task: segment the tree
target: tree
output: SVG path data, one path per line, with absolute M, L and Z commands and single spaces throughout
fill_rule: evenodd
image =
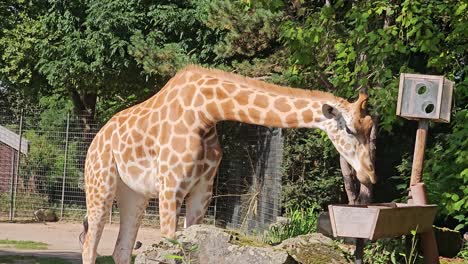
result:
M 379 115 L 380 128 L 377 140 L 377 172 L 381 179 L 381 183 L 388 182 L 390 177 L 399 179 L 397 183 L 407 182 L 404 174 L 393 177 L 396 173 L 395 166 L 400 163 L 407 153 L 412 153 L 412 143 L 410 139 L 414 136 L 414 125 L 396 117 L 395 112 L 399 76 L 400 72 L 413 72 L 444 75 L 456 81 L 454 117 L 451 125 L 433 125 L 428 153 L 439 153 L 435 148 L 448 143 L 447 138 L 451 138 L 449 151 L 444 152 L 447 163 L 438 165 L 444 167 L 450 166 L 447 160 L 458 160 L 458 165 L 451 172 L 451 183 L 440 180 L 447 176 L 440 170 L 433 170 L 437 160 L 441 161 L 439 157 L 428 155 L 424 176 L 433 202 L 440 201 L 441 208 L 453 208 L 456 212 L 449 213 L 444 209 L 444 213 L 462 219 L 459 213 L 467 211 L 466 200 L 459 198 L 464 196 L 462 191 L 451 188 L 456 180 L 458 185 L 466 186 L 467 177 L 463 167 L 466 159 L 460 159 L 461 153 L 451 148 L 464 146 L 465 142 L 457 137 L 467 130 L 459 127 L 466 123 L 466 98 L 467 83 L 466 79 L 467 43 L 466 15 L 467 3 L 463 1 L 452 3 L 441 1 L 404 1 L 389 0 L 385 1 L 327 1 L 329 5 L 322 3 L 312 3 L 294 6 L 293 11 L 297 16 L 284 22 L 281 34 L 284 43 L 292 52 L 291 63 L 305 85 L 333 89 L 336 94 L 346 97 L 352 97 L 357 94 L 356 90 L 363 87 L 368 89 L 370 96 L 371 113 Z M 381 192 L 387 189 L 382 184 L 377 192 L 381 194 L 377 199 L 390 198 Z M 445 186 L 447 199 L 443 200 L 439 184 Z

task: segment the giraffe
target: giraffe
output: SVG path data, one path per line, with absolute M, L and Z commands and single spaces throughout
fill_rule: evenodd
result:
M 215 126 L 217 122 L 225 120 L 236 121 L 265 126 L 285 128 L 317 128 L 326 132 L 338 151 L 356 170 L 359 181 L 367 185 L 375 183 L 376 179 L 373 166 L 369 156 L 369 135 L 372 125 L 371 117 L 364 114 L 367 97 L 361 93 L 356 102 L 352 103 L 328 93 L 278 86 L 231 73 L 191 65 L 181 70 L 154 96 L 143 102 L 118 113 L 109 120 L 96 135 L 88 150 L 85 167 L 85 176 L 87 215 L 85 222 L 84 240 L 82 253 L 83 263 L 94 263 L 97 248 L 108 213 L 115 198 L 120 210 L 120 228 L 113 255 L 115 263 L 130 263 L 131 254 L 143 213 L 150 198 L 159 198 L 161 236 L 174 238 L 181 205 L 184 199 L 186 203 L 186 226 L 201 223 L 211 199 L 214 179 L 222 154 Z

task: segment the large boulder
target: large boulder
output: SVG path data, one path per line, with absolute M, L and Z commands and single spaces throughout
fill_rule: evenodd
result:
M 338 264 L 353 263 L 344 253 L 344 250 L 341 250 L 333 241 L 333 240 L 319 233 L 310 233 L 312 234 L 303 235 L 285 240 L 279 245 L 275 247 L 286 250 L 298 263 L 305 264 L 322 264 L 326 263 L 333 264 Z
M 135 261 L 136 264 L 176 264 L 180 263 L 217 264 L 284 264 L 307 263 L 319 264 L 326 263 L 349 263 L 339 252 L 333 244 L 330 239 L 318 234 L 312 235 L 310 237 L 304 236 L 294 239 L 287 240 L 283 243 L 275 247 L 267 245 L 234 232 L 225 230 L 207 225 L 196 225 L 176 234 L 176 240 L 166 240 L 152 246 L 145 251 L 138 255 Z M 320 241 L 325 238 L 325 242 Z M 306 243 L 311 243 L 308 247 Z
M 53 222 L 58 221 L 58 218 L 54 210 L 50 209 L 39 209 L 35 211 L 34 212 L 34 216 L 36 221 L 41 222 Z

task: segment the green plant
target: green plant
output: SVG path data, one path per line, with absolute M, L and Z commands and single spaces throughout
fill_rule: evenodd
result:
M 417 227 L 416 230 L 412 230 L 411 233 L 411 243 L 409 255 L 407 257 L 406 253 L 400 253 L 401 256 L 403 256 L 406 264 L 415 264 L 418 257 L 418 253 L 416 250 L 417 242 L 416 237 Z
M 111 256 L 100 256 L 96 258 L 96 264 L 113 264 L 115 263 L 113 257 Z M 136 256 L 134 255 L 132 255 L 131 259 L 131 263 L 134 263 Z
M 411 264 L 422 263 L 422 257 L 418 255 L 417 248 L 417 241 L 416 230 L 411 230 L 411 244 L 407 244 L 409 240 L 408 241 L 409 236 L 403 236 L 399 238 L 385 239 L 378 240 L 377 242 L 368 244 L 364 250 L 364 263 L 381 264 L 402 264 L 400 263 Z M 409 249 L 409 252 L 406 251 Z
M 166 239 L 166 242 L 167 241 L 181 251 L 181 255 L 172 254 L 168 254 L 164 256 L 167 260 L 172 259 L 178 261 L 179 261 L 183 264 L 193 264 L 194 260 L 192 259 L 193 255 L 197 250 L 198 252 L 198 245 L 195 244 L 185 243 L 175 239 Z
M 457 254 L 457 257 L 462 258 L 464 260 L 468 261 L 468 244 L 466 241 L 464 245 L 464 246 L 461 251 Z
M 21 214 L 29 212 L 31 214 L 27 216 L 32 219 L 34 216 L 33 214 L 34 210 L 41 208 L 48 208 L 49 206 L 46 196 L 40 194 L 32 193 L 21 191 L 16 194 L 15 201 L 15 211 L 21 213 Z M 11 197 L 9 192 L 0 194 L 0 212 L 9 212 L 10 208 L 10 201 Z
M 278 223 L 270 227 L 264 237 L 264 242 L 270 244 L 276 244 L 286 239 L 316 231 L 318 212 L 317 207 L 313 206 L 306 209 L 300 209 L 292 210 L 287 213 L 288 221 L 285 223 Z

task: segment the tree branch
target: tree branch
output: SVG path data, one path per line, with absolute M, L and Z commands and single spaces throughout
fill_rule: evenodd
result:
M 328 79 L 322 72 L 316 71 L 317 76 L 318 74 L 319 79 L 324 86 L 329 90 L 336 91 L 337 89 Z

